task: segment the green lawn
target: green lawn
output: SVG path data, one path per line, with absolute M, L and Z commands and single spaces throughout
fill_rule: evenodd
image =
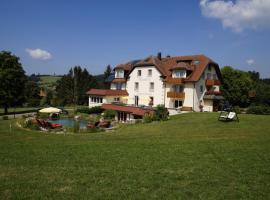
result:
M 82 135 L 55 135 L 36 132 L 30 132 L 14 129 L 10 134 L 9 129 L 9 123 L 14 121 L 0 121 L 0 199 L 141 199 L 252 199 L 270 199 L 270 116 L 240 115 L 240 122 L 225 123 L 217 122 L 217 113 L 193 113 L 176 116 L 166 122 L 126 126 L 113 133 L 99 133 Z

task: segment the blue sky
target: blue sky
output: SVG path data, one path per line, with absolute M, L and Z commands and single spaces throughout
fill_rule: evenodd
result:
M 109 63 L 113 66 L 134 59 L 143 58 L 149 55 L 155 55 L 160 51 L 164 56 L 168 55 L 175 56 L 181 55 L 204 54 L 217 62 L 220 66 L 229 65 L 242 70 L 255 70 L 260 72 L 262 77 L 270 77 L 270 61 L 269 57 L 270 47 L 270 41 L 269 16 L 253 15 L 246 19 L 242 17 L 247 15 L 241 0 L 234 1 L 228 5 L 228 1 L 202 0 L 169 0 L 165 1 L 153 0 L 116 0 L 112 1 L 98 0 L 56 1 L 48 0 L 44 1 L 32 0 L 10 0 L 1 2 L 1 9 L 0 16 L 3 22 L 0 27 L 0 50 L 8 50 L 19 56 L 27 74 L 35 73 L 48 74 L 62 74 L 67 73 L 69 68 L 78 65 L 87 68 L 91 74 L 100 74 Z M 262 9 L 268 8 L 269 0 L 261 0 L 267 5 L 263 6 L 256 4 L 257 0 L 248 0 L 251 4 L 252 9 L 250 13 L 262 13 Z M 240 16 L 234 16 L 235 9 Z

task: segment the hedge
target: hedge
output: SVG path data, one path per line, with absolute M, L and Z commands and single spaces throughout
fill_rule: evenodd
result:
M 86 107 L 82 108 L 78 108 L 76 111 L 80 113 L 93 114 L 99 114 L 103 112 L 104 111 L 100 106 L 96 106 L 91 108 Z
M 250 114 L 266 115 L 270 115 L 270 106 L 264 105 L 258 105 L 256 106 L 251 106 L 247 109 L 247 113 Z

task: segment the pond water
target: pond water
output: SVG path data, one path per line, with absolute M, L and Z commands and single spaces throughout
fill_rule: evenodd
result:
M 54 123 L 61 124 L 62 126 L 69 127 L 74 127 L 74 122 L 76 121 L 72 118 L 61 118 L 57 120 L 52 120 L 48 119 L 49 122 Z M 80 126 L 80 128 L 85 128 L 87 125 L 87 121 L 81 120 L 79 120 Z

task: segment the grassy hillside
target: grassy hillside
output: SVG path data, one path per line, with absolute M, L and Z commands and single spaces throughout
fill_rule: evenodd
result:
M 217 113 L 193 113 L 176 116 L 166 122 L 125 126 L 113 133 L 104 133 L 68 135 L 55 135 L 36 132 L 21 131 L 15 128 L 9 133 L 9 123 L 14 121 L 0 121 L 0 145 L 1 149 L 0 158 L 0 199 L 148 199 L 270 199 L 270 193 L 270 116 L 240 115 L 240 123 L 235 122 L 229 123 L 217 122 Z
M 61 79 L 61 76 L 51 76 L 47 75 L 49 76 L 42 76 L 38 77 L 40 78 L 40 83 L 39 81 L 40 87 L 48 88 L 52 88 L 55 84 L 57 80 Z

